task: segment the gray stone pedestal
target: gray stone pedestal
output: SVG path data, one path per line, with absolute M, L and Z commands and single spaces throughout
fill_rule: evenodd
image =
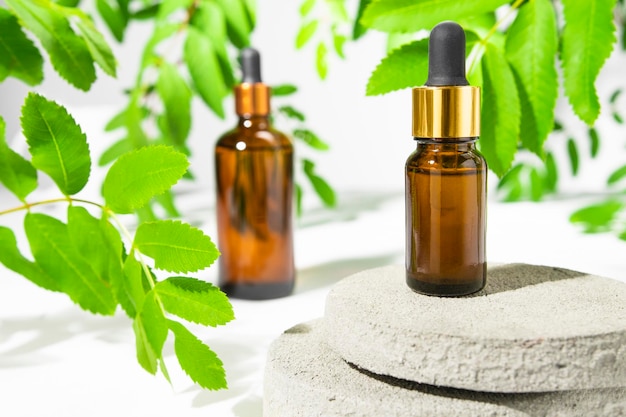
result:
M 392 266 L 365 271 L 346 278 L 335 286 L 328 296 L 324 320 L 292 328 L 274 343 L 269 353 L 265 383 L 265 415 L 269 417 L 326 416 L 626 416 L 626 285 L 617 281 L 563 269 L 517 264 L 489 266 L 486 290 L 471 296 L 458 298 L 430 297 L 414 293 L 405 284 L 403 266 Z

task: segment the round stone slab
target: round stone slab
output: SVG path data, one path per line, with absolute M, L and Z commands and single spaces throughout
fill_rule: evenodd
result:
M 495 392 L 537 392 L 626 386 L 626 284 L 618 281 L 564 269 L 522 264 L 502 264 L 488 266 L 488 284 L 484 290 L 470 296 L 455 298 L 432 297 L 415 293 L 405 284 L 405 269 L 401 266 L 391 266 L 363 271 L 344 279 L 333 287 L 327 299 L 325 315 L 325 337 L 329 345 L 348 362 L 375 373 L 432 385 Z
M 464 417 L 486 416 L 499 417 L 605 417 L 626 416 L 626 388 L 620 388 L 544 393 L 510 394 L 477 392 L 458 389 L 437 387 L 373 374 L 359 369 L 343 360 L 322 341 L 320 320 L 299 325 L 289 330 L 273 343 L 270 349 L 265 372 L 263 413 L 267 417 L 381 417 L 431 416 Z

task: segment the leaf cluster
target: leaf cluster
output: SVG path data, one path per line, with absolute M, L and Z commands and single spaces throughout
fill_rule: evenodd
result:
M 163 357 L 163 347 L 169 333 L 173 333 L 175 353 L 181 366 L 193 381 L 208 389 L 226 388 L 225 373 L 220 359 L 177 319 L 207 326 L 223 325 L 234 318 L 232 308 L 225 294 L 211 284 L 195 278 L 176 275 L 158 279 L 157 272 L 180 274 L 195 272 L 210 266 L 220 254 L 211 239 L 200 230 L 180 221 L 165 220 L 142 223 L 133 237 L 121 221 L 119 215 L 141 209 L 155 197 L 165 192 L 183 177 L 189 166 L 186 156 L 168 145 L 150 145 L 127 153 L 116 161 L 109 170 L 103 184 L 104 204 L 75 197 L 88 184 L 91 168 L 91 159 L 87 139 L 79 126 L 62 106 L 35 93 L 30 93 L 23 104 L 21 121 L 23 132 L 29 147 L 30 161 L 15 152 L 6 144 L 4 121 L 0 118 L 0 183 L 22 202 L 21 206 L 0 212 L 0 216 L 24 211 L 23 226 L 31 254 L 22 254 L 14 228 L 0 225 L 0 263 L 44 289 L 63 293 L 84 310 L 101 315 L 113 315 L 119 307 L 131 318 L 136 338 L 137 359 L 143 368 L 154 375 L 159 368 L 168 377 Z M 59 198 L 34 202 L 26 200 L 36 188 L 39 175 L 47 175 L 54 181 L 60 193 Z M 36 206 L 67 203 L 67 217 L 61 219 L 35 211 Z M 95 217 L 86 207 L 96 207 L 101 214 Z M 153 268 L 148 264 L 147 257 L 152 260 Z
M 591 126 L 600 114 L 600 106 L 595 87 L 596 78 L 616 42 L 613 12 L 616 2 L 612 0 L 591 0 L 587 2 L 572 0 L 562 0 L 564 24 L 560 24 L 556 16 L 555 7 L 550 0 L 518 0 L 507 6 L 502 19 L 496 22 L 496 10 L 508 4 L 508 0 L 485 0 L 478 2 L 461 2 L 450 0 L 361 0 L 355 29 L 361 35 L 364 28 L 379 30 L 390 34 L 409 33 L 432 29 L 434 25 L 444 20 L 456 20 L 466 29 L 468 40 L 468 76 L 472 83 L 482 87 L 481 137 L 480 146 L 492 170 L 501 177 L 512 167 L 518 149 L 525 149 L 546 160 L 544 144 L 554 124 L 554 112 L 559 84 L 556 68 L 557 61 L 563 71 L 562 85 L 576 116 Z M 390 51 L 373 72 L 367 86 L 367 95 L 384 94 L 398 89 L 422 85 L 426 78 L 427 44 L 425 40 L 415 40 Z M 512 18 L 512 23 L 506 27 L 501 23 Z
M 273 119 L 282 118 L 286 119 L 281 125 L 292 125 L 291 134 L 292 138 L 306 146 L 310 149 L 318 151 L 326 151 L 330 149 L 328 143 L 324 141 L 315 133 L 305 125 L 306 117 L 302 112 L 291 105 L 280 105 L 272 116 Z M 304 176 L 315 193 L 320 199 L 325 206 L 330 208 L 335 207 L 337 203 L 336 194 L 329 182 L 319 175 L 316 171 L 315 163 L 310 159 L 304 157 L 300 157 L 300 163 Z M 278 102 L 284 97 L 294 95 L 297 91 L 297 86 L 286 84 L 273 87 L 272 90 L 273 96 L 278 98 Z M 304 188 L 303 182 L 296 180 L 296 211 L 298 215 L 302 215 L 302 204 Z
M 315 65 L 318 76 L 323 80 L 327 78 L 328 72 L 329 50 L 334 52 L 341 59 L 346 58 L 344 46 L 350 38 L 350 18 L 344 0 L 303 0 L 299 8 L 301 23 L 295 38 L 295 49 L 302 49 L 309 44 L 315 44 Z

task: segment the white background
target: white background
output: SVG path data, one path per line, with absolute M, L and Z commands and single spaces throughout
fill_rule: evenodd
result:
M 216 393 L 200 390 L 178 373 L 170 346 L 165 353 L 174 382 L 171 388 L 162 378 L 149 376 L 136 364 L 131 324 L 121 313 L 111 319 L 80 312 L 65 296 L 46 292 L 4 269 L 0 270 L 0 416 L 99 416 L 122 415 L 145 416 L 224 416 L 257 417 L 261 415 L 262 373 L 267 347 L 288 326 L 323 315 L 324 297 L 331 285 L 345 275 L 370 267 L 403 262 L 404 239 L 403 164 L 414 145 L 411 139 L 411 107 L 409 90 L 373 98 L 364 97 L 366 80 L 385 52 L 385 38 L 374 32 L 358 43 L 346 45 L 347 61 L 331 58 L 328 81 L 320 82 L 315 72 L 313 47 L 296 52 L 293 45 L 299 24 L 298 1 L 259 0 L 258 26 L 252 39 L 263 55 L 263 76 L 268 84 L 295 83 L 301 88 L 291 103 L 307 114 L 309 126 L 333 146 L 330 153 L 313 155 L 321 172 L 339 191 L 339 208 L 332 212 L 317 209 L 314 202 L 296 230 L 296 260 L 299 272 L 296 294 L 285 299 L 266 302 L 233 301 L 237 320 L 219 329 L 197 329 L 197 334 L 211 346 L 225 362 L 231 390 Z M 582 235 L 566 220 L 573 210 L 596 199 L 609 172 L 625 162 L 626 130 L 610 122 L 610 114 L 602 113 L 598 126 L 603 144 L 598 161 L 582 160 L 579 180 L 563 175 L 561 195 L 543 203 L 502 204 L 490 195 L 487 253 L 489 261 L 534 263 L 566 267 L 626 281 L 625 244 L 610 235 Z M 89 136 L 92 149 L 96 154 L 118 137 L 101 133 L 105 122 L 125 102 L 121 90 L 131 85 L 147 28 L 139 27 L 129 31 L 126 45 L 117 49 L 119 80 L 113 80 L 103 75 L 88 95 L 72 89 L 48 69 L 46 82 L 37 90 L 68 106 Z M 192 136 L 193 168 L 199 179 L 179 201 L 186 219 L 203 228 L 211 236 L 215 236 L 212 183 L 212 147 L 220 133 L 232 127 L 234 115 L 221 122 L 197 102 Z M 18 130 L 17 116 L 26 87 L 9 80 L 0 87 L 0 111 L 14 133 Z M 597 87 L 604 104 L 617 84 L 624 88 L 623 68 L 626 61 L 623 54 L 612 58 L 603 71 Z M 579 138 L 582 153 L 587 154 L 586 128 L 572 117 L 568 105 L 562 100 L 557 113 L 566 121 L 568 133 Z M 549 142 L 567 168 L 564 152 L 567 135 L 556 135 Z M 0 208 L 11 207 L 16 201 L 0 192 Z M 197 276 L 212 281 L 215 277 L 215 268 L 210 268 Z M 0 219 L 2 225 L 20 223 L 19 215 Z M 83 193 L 88 197 L 98 198 L 98 186 Z M 54 195 L 52 186 L 35 197 Z M 622 96 L 619 106 L 626 113 L 626 96 Z

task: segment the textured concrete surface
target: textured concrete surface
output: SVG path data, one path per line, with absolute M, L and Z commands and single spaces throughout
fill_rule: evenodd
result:
M 344 279 L 332 289 L 327 299 L 324 326 L 327 343 L 347 361 L 372 372 L 432 385 L 493 392 L 537 392 L 626 386 L 626 284 L 606 278 L 556 268 L 518 264 L 489 266 L 488 283 L 484 290 L 472 296 L 457 298 L 430 297 L 412 292 L 405 283 L 404 266 L 391 266 L 364 271 Z
M 422 417 L 522 417 L 611 417 L 626 416 L 626 388 L 601 389 L 595 390 L 516 394 L 482 393 L 458 389 L 436 387 L 372 374 L 350 365 L 342 359 L 322 341 L 320 320 L 299 325 L 289 330 L 273 343 L 269 352 L 264 385 L 264 417 L 345 417 L 395 417 L 417 416 Z

